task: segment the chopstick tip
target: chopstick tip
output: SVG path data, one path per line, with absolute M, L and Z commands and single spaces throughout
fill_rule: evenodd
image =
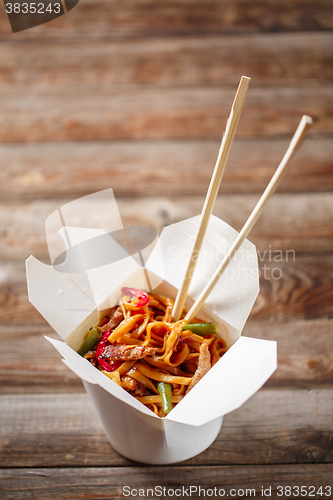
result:
M 235 109 L 235 106 L 240 106 L 240 110 L 241 109 L 244 102 L 245 97 L 248 90 L 251 78 L 242 75 L 233 104 L 232 109 L 236 110 Z
M 312 125 L 313 121 L 311 117 L 307 115 L 303 115 L 303 119 L 308 125 Z

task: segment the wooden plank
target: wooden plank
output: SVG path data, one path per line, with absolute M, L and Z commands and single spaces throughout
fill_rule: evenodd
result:
M 6 325 L 0 327 L 0 394 L 55 393 L 76 393 L 84 391 L 80 379 L 69 370 L 60 360 L 59 354 L 43 336 L 59 337 L 49 326 L 39 325 Z M 266 386 L 290 386 L 305 387 L 315 384 L 333 384 L 333 338 L 332 334 L 333 320 L 300 320 L 284 322 L 270 321 L 258 321 L 251 319 L 244 328 L 243 335 L 251 337 L 278 341 L 278 369 L 269 380 Z
M 69 142 L 14 144 L 0 144 L 0 195 L 2 200 L 57 198 L 77 198 L 101 190 L 110 184 L 117 196 L 129 196 L 204 195 L 208 187 L 220 145 L 220 140 L 206 140 L 197 141 L 190 140 L 172 141 Z M 221 187 L 220 193 L 252 193 L 263 192 L 288 146 L 288 139 L 235 139 Z M 326 191 L 333 190 L 333 138 L 308 138 L 294 159 L 292 165 L 279 187 L 279 192 Z
M 2 120 L 0 130 L 0 142 L 14 142 L 80 140 L 104 140 L 157 138 L 221 138 L 235 93 L 235 88 L 198 87 L 194 88 L 158 88 L 154 86 L 136 86 L 126 87 L 101 84 L 93 85 L 54 86 L 50 88 L 28 89 L 24 86 L 18 86 L 2 91 L 0 95 L 0 105 L 2 112 Z M 314 131 L 330 133 L 333 131 L 333 85 L 327 85 L 295 88 L 296 87 L 260 87 L 250 88 L 237 132 L 237 137 L 268 137 L 294 133 L 302 114 L 308 114 L 314 118 Z
M 0 327 L 0 339 L 3 347 L 0 354 L 0 393 L 9 394 L 45 393 L 50 394 L 69 392 L 74 393 L 85 392 L 80 379 L 61 362 L 61 357 L 53 347 L 43 336 L 47 335 L 55 338 L 60 338 L 49 325 L 28 325 L 20 326 L 14 326 Z
M 3 349 L 0 355 L 0 368 L 1 392 L 6 394 L 21 393 L 19 394 L 36 393 L 59 393 L 70 392 L 75 393 L 84 392 L 84 388 L 80 380 L 74 373 L 67 369 L 61 361 L 61 357 L 48 341 L 44 340 L 44 335 L 48 335 L 54 338 L 59 338 L 52 328 L 47 325 L 20 326 L 0 327 L 0 337 L 3 343 Z
M 251 234 L 250 240 L 256 245 L 262 259 L 269 258 L 269 251 L 274 252 L 270 257 L 278 259 L 277 251 L 293 250 L 297 252 L 331 252 L 333 247 L 332 221 L 333 217 L 333 193 L 280 194 L 276 193 L 259 219 Z M 45 236 L 45 220 L 54 211 L 70 200 L 49 200 L 8 203 L 0 203 L 0 226 L 1 230 L 0 255 L 1 259 L 25 259 L 31 254 L 40 259 L 48 259 L 48 253 Z M 131 198 L 117 198 L 117 203 L 124 225 L 145 225 L 155 228 L 159 233 L 164 226 L 200 214 L 205 196 L 181 197 L 161 197 Z M 239 231 L 260 197 L 256 195 L 219 195 L 213 213 L 224 220 Z M 89 204 L 83 220 L 92 227 L 101 227 L 110 221 L 103 201 Z
M 333 74 L 333 34 L 329 32 L 315 32 L 313 33 L 283 33 L 255 34 L 240 36 L 205 36 L 150 39 L 139 39 L 124 41 L 85 41 L 68 43 L 30 42 L 28 51 L 25 44 L 17 43 L 16 37 L 13 43 L 6 43 L 6 49 L 0 53 L 0 88 L 16 85 L 23 85 L 27 87 L 49 87 L 54 85 L 91 84 L 147 84 L 167 86 L 220 86 L 231 85 L 236 88 L 241 74 L 249 75 L 252 79 L 251 87 L 270 84 L 277 86 L 292 84 L 303 86 L 315 82 L 319 83 L 331 82 Z
M 331 353 L 333 349 L 332 320 L 325 319 L 315 320 L 298 320 L 281 322 L 272 317 L 267 321 L 257 321 L 251 316 L 244 328 L 242 335 L 250 337 L 278 341 L 278 367 L 276 371 L 266 384 L 270 386 L 292 385 L 300 387 L 312 384 L 333 384 L 333 357 Z
M 206 0 L 204 4 L 197 0 L 165 0 L 157 3 L 152 0 L 124 0 L 121 4 L 116 0 L 91 0 L 82 2 L 68 14 L 53 21 L 15 35 L 15 40 L 25 40 L 50 38 L 54 39 L 65 38 L 70 39 L 105 38 L 142 37 L 199 34 L 222 34 L 262 32 L 305 31 L 332 29 L 333 25 L 331 4 L 330 0 L 321 0 L 315 3 L 311 0 L 297 0 L 290 2 L 286 0 L 267 2 L 256 0 L 249 2 L 245 0 Z M 3 13 L 0 24 L 2 40 L 11 39 L 12 35 L 8 20 Z
M 300 389 L 262 389 L 239 409 L 226 417 L 221 431 L 217 439 L 207 451 L 184 463 L 195 465 L 232 464 L 324 463 L 333 461 L 332 437 L 333 432 L 331 388 L 327 389 L 299 390 Z M 23 467 L 110 466 L 129 465 L 129 461 L 117 454 L 107 443 L 87 394 L 67 394 L 51 395 L 33 395 L 1 396 L 0 414 L 1 420 L 0 442 L 2 449 L 0 463 L 2 467 Z
M 264 261 L 261 265 L 261 274 L 260 281 L 261 291 L 251 313 L 252 318 L 277 320 L 296 319 L 304 319 L 332 317 L 333 311 L 333 255 L 329 254 L 296 256 L 293 263 L 286 261 L 281 263 Z
M 330 495 L 330 478 L 333 472 L 333 466 L 330 464 L 294 465 L 249 466 L 235 467 L 231 466 L 197 467 L 186 466 L 164 467 L 86 468 L 38 469 L 12 469 L 0 471 L 0 480 L 3 485 L 3 500 L 18 500 L 31 499 L 33 494 L 38 494 L 38 500 L 48 500 L 51 495 L 57 499 L 80 500 L 103 498 L 122 499 L 130 494 L 132 498 L 140 494 L 146 498 L 169 497 L 175 496 L 198 498 L 208 495 L 217 498 L 228 496 L 239 498 L 245 497 L 263 497 L 263 490 L 273 500 L 279 500 L 284 492 L 303 492 L 303 498 L 311 498 L 311 493 L 316 497 L 317 491 Z

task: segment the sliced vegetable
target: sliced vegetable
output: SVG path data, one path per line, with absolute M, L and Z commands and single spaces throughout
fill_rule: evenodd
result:
M 157 388 L 161 397 L 162 401 L 162 405 L 163 409 L 166 414 L 170 412 L 172 408 L 171 397 L 172 399 L 172 388 L 171 384 L 163 382 L 160 382 L 157 384 Z
M 111 330 L 108 330 L 103 336 L 99 342 L 97 346 L 96 352 L 96 356 L 97 360 L 100 365 L 105 371 L 110 372 L 114 371 L 118 368 L 123 364 L 123 361 L 115 361 L 111 363 L 102 358 L 105 347 L 109 344 L 108 339 Z
M 141 290 L 133 288 L 123 287 L 121 292 L 125 295 L 130 295 L 136 297 L 138 300 L 135 305 L 135 307 L 142 307 L 148 304 L 149 300 L 147 293 Z
M 111 363 L 108 363 L 106 360 L 98 359 L 98 363 L 101 365 L 104 370 L 108 372 L 112 372 L 118 369 L 123 363 L 122 361 L 115 361 Z
M 99 327 L 95 327 L 90 330 L 87 333 L 85 337 L 84 342 L 79 352 L 80 355 L 83 356 L 89 351 L 94 349 L 99 341 L 100 341 L 102 337 L 102 332 L 101 334 Z
M 204 323 L 199 323 L 187 324 L 183 327 L 183 331 L 188 330 L 189 330 L 193 333 L 198 335 L 203 336 L 211 334 L 216 334 L 219 330 L 219 328 L 213 323 L 208 323 L 202 322 Z

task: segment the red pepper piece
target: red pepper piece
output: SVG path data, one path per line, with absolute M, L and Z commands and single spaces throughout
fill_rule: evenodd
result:
M 110 364 L 106 360 L 100 359 L 98 359 L 98 362 L 104 370 L 108 372 L 112 372 L 118 369 L 123 363 L 123 361 L 116 361 Z
M 138 298 L 138 300 L 136 304 L 135 303 L 135 307 L 142 307 L 148 304 L 149 300 L 147 293 L 141 290 L 133 288 L 123 287 L 121 290 L 124 295 L 130 295 Z
M 99 342 L 96 349 L 96 357 L 98 362 L 103 369 L 109 372 L 115 371 L 117 369 L 123 364 L 123 361 L 116 361 L 110 364 L 110 363 L 103 359 L 101 357 L 103 353 L 106 346 L 111 343 L 108 340 L 109 334 L 110 336 L 111 329 L 106 332 L 105 333 Z

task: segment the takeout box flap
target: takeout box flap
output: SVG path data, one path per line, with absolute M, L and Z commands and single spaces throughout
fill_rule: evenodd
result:
M 70 244 L 72 251 L 69 255 L 73 255 L 73 249 L 75 250 L 74 261 L 70 262 L 68 268 L 71 263 L 82 269 L 80 271 L 66 273 L 77 287 L 81 289 L 96 305 L 98 310 L 102 310 L 114 305 L 118 299 L 119 289 L 125 281 L 136 272 L 143 274 L 142 268 L 139 262 L 138 254 L 130 255 L 128 250 L 124 249 L 111 235 L 101 228 L 64 227 L 58 231 L 68 252 Z M 143 288 L 147 288 L 147 282 L 145 278 L 141 284 Z M 60 273 L 55 267 L 54 271 Z M 80 261 L 78 266 L 76 261 Z M 101 266 L 101 262 L 106 263 Z
M 98 312 L 95 304 L 70 278 L 67 274 L 55 271 L 53 267 L 45 264 L 31 256 L 26 260 L 26 268 L 29 300 L 57 333 L 65 340 L 77 330 L 83 331 L 87 322 L 86 330 L 92 321 L 98 323 Z
M 195 426 L 199 426 L 234 411 L 242 405 L 254 394 L 259 390 L 277 368 L 277 345 L 275 341 L 270 341 L 245 337 L 241 337 L 193 388 L 180 403 L 179 402 L 166 418 L 175 422 L 184 423 Z

